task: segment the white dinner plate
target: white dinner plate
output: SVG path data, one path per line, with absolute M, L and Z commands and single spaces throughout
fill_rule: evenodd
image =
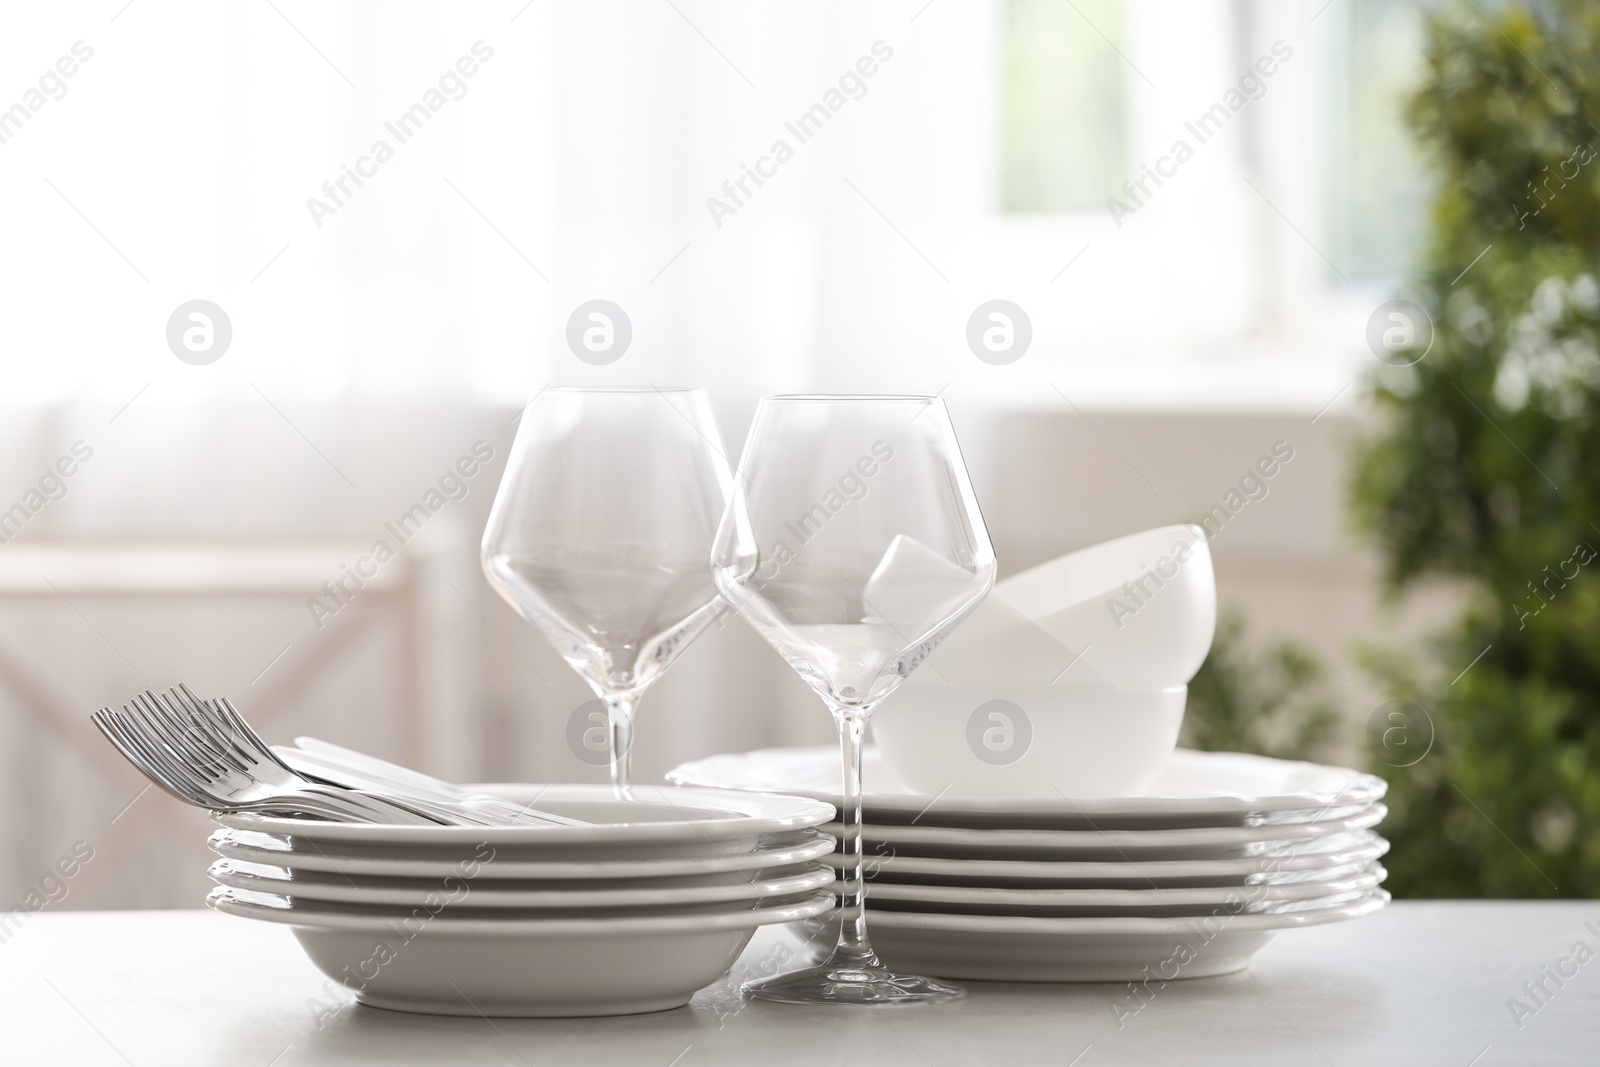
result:
M 321 851 L 293 847 L 291 840 L 251 831 L 225 829 L 214 832 L 208 842 L 213 851 L 227 858 L 299 870 L 331 872 L 338 875 L 441 879 L 469 875 L 479 881 L 502 879 L 597 880 L 696 876 L 731 883 L 750 881 L 753 872 L 821 859 L 833 851 L 836 840 L 830 835 L 807 831 L 805 836 L 739 853 L 666 859 L 569 861 L 509 860 L 496 855 L 481 860 L 469 849 L 458 855 L 432 856 L 427 850 L 398 857 L 347 855 L 325 846 Z
M 628 849 L 641 856 L 640 849 L 665 846 L 679 855 L 703 855 L 752 848 L 761 835 L 815 827 L 833 819 L 835 810 L 825 802 L 794 796 L 647 785 L 633 787 L 635 801 L 617 800 L 610 786 L 573 784 L 480 784 L 470 788 L 583 821 L 591 825 L 427 826 L 339 823 L 244 814 L 223 814 L 215 817 L 225 826 L 361 848 L 458 848 L 487 844 L 499 850 L 568 850 L 588 848 Z
M 1356 919 L 1381 909 L 1390 900 L 1388 892 L 1377 888 L 1354 902 L 1324 909 L 1282 914 L 1229 914 L 1183 917 L 1031 918 L 874 911 L 869 919 L 874 946 L 888 966 L 910 972 L 957 979 L 1047 982 L 1138 982 L 1157 989 L 1164 981 L 1220 975 L 1241 971 L 1276 930 Z M 1113 993 L 1113 1003 L 1135 1013 L 1143 1001 L 1131 992 L 1125 999 Z M 831 923 L 819 924 L 826 938 Z
M 978 907 L 898 901 L 873 904 L 873 915 L 885 913 L 943 914 L 973 916 L 1055 918 L 1150 917 L 1194 917 L 1225 911 L 1231 914 L 1281 914 L 1325 909 L 1355 902 L 1371 892 L 1369 887 L 1363 890 L 1354 890 L 1301 900 L 1281 901 L 1244 901 L 1242 888 L 1236 895 L 1239 899 L 1220 905 L 1195 906 L 1191 905 L 1121 905 L 1111 908 L 1092 906 L 987 906 Z
M 728 971 L 759 925 L 811 919 L 833 908 L 833 895 L 821 892 L 799 903 L 710 914 L 582 919 L 454 919 L 446 912 L 421 920 L 407 913 L 327 904 L 316 908 L 290 907 L 289 902 L 219 886 L 206 898 L 209 906 L 226 914 L 290 925 L 310 959 L 328 978 L 353 990 L 361 1003 L 394 1010 L 475 1017 L 566 1017 L 628 1014 L 673 1009 Z M 329 1012 L 343 1002 L 333 999 Z
M 1006 914 L 1005 909 L 1048 907 L 1143 908 L 1166 907 L 1213 908 L 1243 900 L 1246 905 L 1320 899 L 1355 892 L 1366 892 L 1378 886 L 1388 873 L 1381 865 L 1371 863 L 1328 880 L 1257 884 L 1249 886 L 1207 886 L 1123 889 L 1111 888 L 1034 889 L 871 882 L 868 887 L 869 907 L 888 901 L 957 906 L 966 909 L 981 909 L 990 914 Z M 842 883 L 833 884 L 836 892 L 842 888 Z
M 1151 827 L 1250 825 L 1267 822 L 1300 822 L 1351 815 L 1381 799 L 1388 786 L 1382 779 L 1356 770 L 1235 753 L 1176 750 L 1147 796 L 1124 798 L 1069 799 L 1064 797 L 982 798 L 920 795 L 905 787 L 869 746 L 864 757 L 865 808 L 867 821 L 977 827 L 1087 829 L 1108 827 Z M 770 749 L 714 756 L 682 764 L 666 775 L 669 781 L 703 788 L 783 792 L 839 804 L 841 770 L 837 750 L 831 747 Z
M 809 895 L 834 880 L 834 871 L 821 865 L 776 877 L 757 871 L 758 879 L 727 884 L 705 883 L 679 887 L 633 886 L 618 889 L 522 888 L 528 884 L 502 880 L 480 881 L 474 878 L 426 879 L 351 879 L 328 873 L 290 870 L 220 859 L 207 872 L 218 884 L 247 891 L 287 896 L 300 903 L 333 902 L 406 907 L 426 907 L 443 895 L 452 911 L 490 909 L 537 909 L 555 911 L 619 909 L 680 908 L 695 906 L 726 906 L 738 901 L 753 906 L 765 898 Z
M 863 829 L 869 852 L 879 842 L 901 850 L 984 857 L 1021 858 L 1020 853 L 1038 853 L 1034 859 L 1058 853 L 1065 859 L 1078 852 L 1110 850 L 1147 853 L 1186 852 L 1205 849 L 1210 857 L 1223 858 L 1231 850 L 1259 851 L 1265 846 L 1322 838 L 1370 828 L 1381 822 L 1389 810 L 1380 802 L 1348 817 L 1293 824 L 1146 829 L 1026 830 L 867 823 Z M 845 828 L 837 822 L 820 828 L 839 837 Z
M 962 885 L 985 886 L 1005 885 L 1009 881 L 1124 881 L 1145 885 L 1165 879 L 1238 879 L 1240 884 L 1269 879 L 1281 872 L 1322 870 L 1373 861 L 1387 852 L 1389 842 L 1368 831 L 1362 831 L 1360 845 L 1338 851 L 1287 850 L 1283 853 L 1236 859 L 1122 861 L 1032 861 L 951 859 L 890 854 L 867 854 L 865 858 L 869 876 L 879 874 L 899 883 L 935 878 Z M 823 860 L 838 870 L 847 866 L 842 854 L 832 853 Z

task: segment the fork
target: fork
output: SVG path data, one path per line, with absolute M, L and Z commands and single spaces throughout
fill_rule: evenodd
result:
M 331 744 L 310 739 L 318 751 L 306 752 L 269 746 L 244 719 L 227 698 L 201 702 L 182 684 L 173 694 L 192 723 L 203 730 L 207 721 L 221 727 L 244 751 L 257 753 L 307 782 L 380 795 L 446 822 L 487 826 L 520 824 L 543 825 L 586 825 L 580 821 L 514 804 L 499 798 L 471 792 L 438 779 Z
M 181 684 L 166 698 L 156 699 L 203 736 L 214 736 L 221 744 L 230 744 L 234 754 L 244 757 L 281 781 L 284 775 L 312 787 L 354 791 L 367 796 L 376 796 L 438 822 L 464 825 L 495 826 L 522 823 L 546 824 L 571 821 L 527 811 L 503 801 L 493 801 L 486 811 L 482 806 L 462 801 L 471 794 L 450 795 L 439 790 L 426 792 L 384 779 L 321 768 L 313 772 L 296 765 L 266 743 L 226 699 L 202 701 Z
M 206 707 L 185 688 L 163 696 L 147 691 L 125 706 L 123 715 L 106 708 L 93 717 L 97 726 L 140 770 L 180 799 L 217 811 L 290 811 L 343 821 L 413 824 L 483 824 L 480 816 L 465 817 L 432 802 L 346 789 L 308 781 L 284 765 L 241 719 Z
M 300 815 L 341 822 L 392 822 L 404 824 L 431 824 L 437 821 L 380 800 L 347 791 L 306 787 L 283 790 L 263 790 L 257 781 L 237 778 L 244 773 L 237 761 L 225 757 L 212 745 L 165 740 L 164 731 L 150 724 L 160 718 L 147 708 L 128 705 L 122 714 L 105 707 L 90 717 L 94 724 L 131 764 L 165 792 L 188 804 L 218 811 Z M 224 764 L 230 767 L 226 785 L 218 785 Z

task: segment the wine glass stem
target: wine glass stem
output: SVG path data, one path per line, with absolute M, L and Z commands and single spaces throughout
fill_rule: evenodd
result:
M 839 726 L 843 774 L 842 817 L 844 825 L 844 888 L 842 918 L 839 940 L 831 959 L 835 961 L 852 960 L 876 967 L 877 961 L 867 935 L 864 882 L 862 753 L 867 717 L 872 707 L 868 706 L 837 709 L 835 715 Z
M 629 790 L 631 782 L 631 746 L 634 714 L 637 701 L 636 693 L 620 692 L 610 692 L 605 695 L 610 731 L 610 772 L 613 789 L 619 799 L 633 799 Z

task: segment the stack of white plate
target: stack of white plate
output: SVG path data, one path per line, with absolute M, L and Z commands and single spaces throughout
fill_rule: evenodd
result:
M 357 825 L 239 815 L 222 817 L 210 844 L 223 858 L 212 865 L 211 906 L 225 913 L 290 925 L 314 964 L 366 1004 L 399 1010 L 470 1016 L 569 1016 L 622 1014 L 676 1008 L 727 971 L 760 925 L 811 919 L 833 908 L 833 870 L 820 861 L 832 853 L 836 841 L 817 829 L 835 816 L 830 804 L 804 798 L 649 786 L 635 789 L 635 802 L 620 802 L 602 785 L 474 787 L 590 825 L 490 827 Z
M 1126 799 L 976 798 L 916 794 L 903 786 L 869 748 L 865 760 L 865 841 L 871 938 L 886 962 L 894 967 L 953 978 L 1031 981 L 1111 981 L 1211 976 L 1240 970 L 1276 930 L 1363 917 L 1388 903 L 1379 860 L 1389 845 L 1371 829 L 1385 816 L 1383 780 L 1354 770 L 1230 753 L 1176 752 L 1148 795 Z M 735 790 L 771 790 L 839 803 L 839 765 L 834 748 L 768 750 L 717 756 L 683 765 L 667 776 L 679 784 Z

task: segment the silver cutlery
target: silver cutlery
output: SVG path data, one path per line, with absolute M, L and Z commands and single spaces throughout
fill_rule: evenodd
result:
M 307 778 L 347 787 L 428 799 L 449 805 L 457 805 L 485 817 L 490 823 L 548 825 L 590 825 L 581 820 L 533 809 L 483 793 L 476 793 L 446 781 L 314 737 L 296 737 L 294 747 L 274 746 L 273 751 L 292 768 Z
M 181 801 L 215 811 L 297 815 L 343 822 L 388 822 L 404 824 L 431 824 L 441 821 L 384 798 L 309 782 L 271 759 L 266 760 L 235 743 L 228 735 L 203 727 L 188 715 L 181 715 L 152 692 L 136 697 L 120 714 L 107 706 L 90 718 L 113 745 L 152 782 Z

